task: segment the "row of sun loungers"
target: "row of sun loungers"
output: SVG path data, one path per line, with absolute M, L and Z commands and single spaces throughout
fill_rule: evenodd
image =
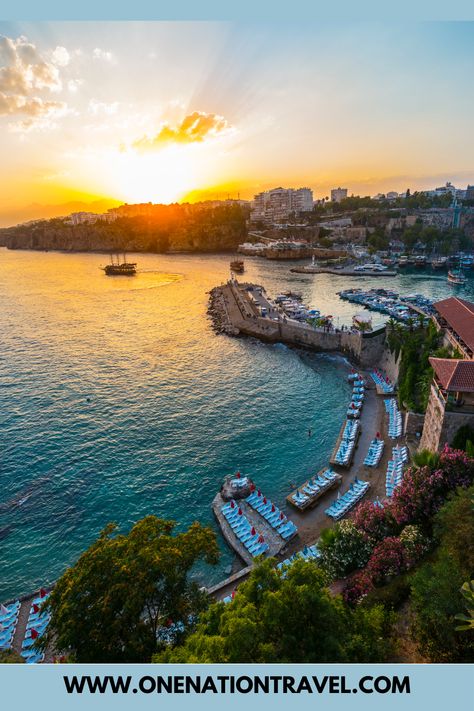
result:
M 384 441 L 377 438 L 374 438 L 371 442 L 367 455 L 364 461 L 364 465 L 370 467 L 377 467 L 380 462 L 383 453 L 384 447 Z
M 46 594 L 41 597 L 39 597 L 32 601 L 27 624 L 25 637 L 23 641 L 21 655 L 27 664 L 39 663 L 44 660 L 44 655 L 36 650 L 34 647 L 35 640 L 43 636 L 50 621 L 50 614 L 41 611 L 41 606 L 49 596 Z
M 393 398 L 384 400 L 385 408 L 389 416 L 389 421 L 388 432 L 390 439 L 396 439 L 402 435 L 403 426 L 402 425 L 402 417 L 400 412 L 398 408 L 396 400 Z
M 237 476 L 233 479 L 230 482 L 231 487 L 238 490 L 244 488 L 248 485 L 249 481 L 248 477 L 240 477 L 240 473 L 237 473 Z
M 390 394 L 394 393 L 394 385 L 390 381 L 379 369 L 375 369 L 371 372 L 371 376 L 379 390 L 386 394 Z
M 320 557 L 320 553 L 316 544 L 312 546 L 305 546 L 304 549 L 293 554 L 292 556 L 277 564 L 277 568 L 281 573 L 284 578 L 286 574 L 285 569 L 289 567 L 298 560 L 312 561 L 316 560 Z
M 392 458 L 388 464 L 386 476 L 386 495 L 390 498 L 393 494 L 394 489 L 401 484 L 403 477 L 403 466 L 408 460 L 408 450 L 406 446 L 401 447 L 397 446 L 392 448 Z
M 335 520 L 338 520 L 344 516 L 365 494 L 370 487 L 370 483 L 359 480 L 356 478 L 354 482 L 346 493 L 338 498 L 324 513 Z
M 21 602 L 17 601 L 6 606 L 2 605 L 0 608 L 0 651 L 11 649 L 13 638 L 15 634 Z
M 297 528 L 295 524 L 287 518 L 285 514 L 280 510 L 258 490 L 252 492 L 246 501 L 253 509 L 266 519 L 266 520 L 277 532 L 284 540 L 288 540 L 297 533 Z
M 354 418 L 358 418 L 364 402 L 365 394 L 364 382 L 361 380 L 356 380 L 354 383 L 352 396 L 348 411 L 347 412 L 347 417 Z
M 348 420 L 346 422 L 337 451 L 333 459 L 334 463 L 344 466 L 348 466 L 352 458 L 360 426 L 359 422 L 355 420 Z
M 329 468 L 324 470 L 308 481 L 286 499 L 299 509 L 305 509 L 309 507 L 320 498 L 323 493 L 334 486 L 340 480 L 340 476 L 335 473 Z
M 235 535 L 253 557 L 263 554 L 268 550 L 268 545 L 261 534 L 257 532 L 255 528 L 251 526 L 244 514 L 242 510 L 233 500 L 222 507 L 221 511 Z

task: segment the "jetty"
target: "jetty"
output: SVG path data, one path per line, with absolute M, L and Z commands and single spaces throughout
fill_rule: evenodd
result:
M 331 472 L 331 478 L 324 481 L 325 476 L 330 470 L 326 467 L 318 472 L 318 474 L 307 481 L 286 497 L 287 503 L 301 511 L 305 511 L 314 507 L 326 493 L 333 489 L 338 488 L 342 480 L 341 475 Z M 315 486 L 313 482 L 317 482 L 318 487 L 318 491 L 312 491 L 311 487 Z
M 388 269 L 382 270 L 372 270 L 366 269 L 362 270 L 358 270 L 354 268 L 347 267 L 315 266 L 311 265 L 309 266 L 293 267 L 289 272 L 304 274 L 332 274 L 340 276 L 355 276 L 359 277 L 363 276 L 376 277 L 393 277 L 398 275 L 397 271 Z
M 363 332 L 347 329 L 343 330 L 330 325 L 319 326 L 293 319 L 284 314 L 267 296 L 263 286 L 250 283 L 240 283 L 235 279 L 231 279 L 227 283 L 213 289 L 210 293 L 208 312 L 214 329 L 218 332 L 233 336 L 247 335 L 269 343 L 281 343 L 318 352 L 337 352 L 343 354 L 354 362 L 366 367 L 370 367 L 379 363 L 384 353 L 385 336 L 385 327 L 369 332 Z
M 332 466 L 338 466 L 343 467 L 348 469 L 351 467 L 355 452 L 358 445 L 358 441 L 362 431 L 360 426 L 357 427 L 357 429 L 354 440 L 354 443 L 347 462 L 342 463 L 337 459 L 337 455 L 341 444 L 344 439 L 344 434 L 349 420 L 345 420 L 342 425 L 334 448 L 331 457 L 329 461 Z

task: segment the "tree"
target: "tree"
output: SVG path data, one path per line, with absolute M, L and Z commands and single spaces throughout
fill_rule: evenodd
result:
M 44 606 L 52 615 L 47 633 L 38 643 L 44 647 L 51 643 L 60 653 L 71 650 L 77 662 L 133 662 L 148 661 L 157 647 L 157 633 L 171 621 L 182 623 L 185 630 L 195 614 L 206 606 L 207 598 L 187 576 L 195 563 L 202 558 L 211 563 L 217 563 L 218 553 L 215 533 L 195 522 L 186 532 L 173 535 L 175 523 L 149 516 L 135 524 L 128 534 L 117 534 L 116 524 L 110 524 L 103 530 L 98 539 L 58 581 Z
M 425 563 L 413 577 L 412 582 L 411 605 L 414 618 L 412 633 L 421 651 L 433 661 L 440 662 L 453 662 L 472 661 L 474 650 L 474 629 L 469 629 L 461 634 L 456 629 L 456 618 L 463 605 L 462 587 L 466 577 L 471 575 L 474 567 L 474 551 L 472 545 L 474 538 L 474 518 L 472 510 L 472 502 L 474 488 L 458 489 L 438 512 L 434 518 L 433 529 L 435 538 L 440 542 L 435 558 Z
M 468 615 L 462 613 L 455 615 L 455 619 L 460 620 L 463 624 L 457 626 L 455 630 L 461 631 L 470 630 L 474 630 L 474 580 L 471 580 L 464 583 L 461 588 L 461 592 L 466 601 Z
M 369 559 L 372 547 L 364 533 L 357 528 L 352 520 L 345 520 L 331 528 L 323 529 L 318 546 L 321 553 L 320 565 L 332 579 L 342 578 L 355 569 L 363 567 Z
M 233 601 L 229 604 L 215 603 L 203 614 L 195 632 L 188 637 L 185 643 L 155 656 L 154 662 L 258 663 L 263 662 L 284 662 L 291 663 L 383 660 L 388 652 L 392 619 L 377 606 L 369 610 L 351 609 L 345 605 L 340 597 L 331 595 L 325 584 L 325 575 L 314 562 L 297 561 L 282 575 L 271 560 L 266 560 L 253 570 L 248 580 L 240 585 Z

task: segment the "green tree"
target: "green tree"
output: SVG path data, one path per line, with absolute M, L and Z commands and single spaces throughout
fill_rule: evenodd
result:
M 211 530 L 195 522 L 186 532 L 174 534 L 175 523 L 149 516 L 136 523 L 128 534 L 117 534 L 116 525 L 111 523 L 103 530 L 98 539 L 58 581 L 44 607 L 53 614 L 47 633 L 38 643 L 44 647 L 51 643 L 58 652 L 72 652 L 77 662 L 133 662 L 148 661 L 157 647 L 157 632 L 170 621 L 181 622 L 186 626 L 194 614 L 205 607 L 208 598 L 187 576 L 195 563 L 202 558 L 211 563 L 217 563 L 218 551 L 215 536 Z
M 456 629 L 456 618 L 463 606 L 462 585 L 474 568 L 474 550 L 472 544 L 474 537 L 474 518 L 472 508 L 473 487 L 458 490 L 434 517 L 433 532 L 439 544 L 435 557 L 423 565 L 413 576 L 411 590 L 411 606 L 414 617 L 412 631 L 414 638 L 423 654 L 435 662 L 453 662 L 472 661 L 474 653 L 474 629 L 461 634 Z
M 353 610 L 346 606 L 339 596 L 333 596 L 326 587 L 326 576 L 314 562 L 297 561 L 282 575 L 271 560 L 266 560 L 253 570 L 248 580 L 240 585 L 234 600 L 231 604 L 215 603 L 203 614 L 195 632 L 182 644 L 154 656 L 154 662 L 258 663 L 263 662 L 322 662 L 383 660 L 389 652 L 392 618 L 377 606 L 367 610 L 359 609 Z

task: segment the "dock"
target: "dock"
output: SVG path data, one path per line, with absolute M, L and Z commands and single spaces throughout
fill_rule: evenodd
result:
M 346 425 L 347 419 L 343 422 L 336 443 L 329 461 L 332 466 L 342 467 L 348 469 L 351 467 L 354 456 L 358 445 L 358 441 L 360 436 L 362 432 L 362 428 L 363 427 L 359 426 L 354 442 L 354 447 L 351 454 L 350 458 L 346 464 L 342 464 L 336 461 L 335 458 L 339 449 L 339 447 L 343 438 L 343 433 Z
M 328 481 L 328 485 L 323 489 L 322 489 L 311 496 L 304 492 L 305 489 L 314 477 L 307 481 L 286 497 L 287 503 L 294 507 L 299 511 L 303 512 L 312 509 L 326 493 L 333 489 L 338 488 L 342 480 L 342 476 L 336 473 L 336 478 L 332 481 Z M 300 506 L 295 502 L 293 498 L 295 491 L 297 491 L 307 497 L 309 497 Z M 317 473 L 315 477 L 318 477 L 324 473 L 329 468 L 325 467 Z
M 303 267 L 295 267 L 289 270 L 290 272 L 304 274 L 330 274 L 342 276 L 351 276 L 362 277 L 366 276 L 373 277 L 393 277 L 398 275 L 398 272 L 393 270 L 387 270 L 383 271 L 379 270 L 370 271 L 368 270 L 364 271 L 356 270 L 349 268 L 343 268 L 311 266 Z
M 249 506 L 244 499 L 237 501 L 237 505 L 242 509 L 244 515 L 257 532 L 262 534 L 269 547 L 265 554 L 265 557 L 272 557 L 277 555 L 286 547 L 287 543 L 267 521 L 263 516 Z M 221 509 L 228 501 L 222 497 L 220 491 L 215 497 L 212 503 L 212 508 L 226 542 L 247 565 L 253 565 L 254 559 L 252 556 L 235 534 L 228 522 L 222 513 Z

